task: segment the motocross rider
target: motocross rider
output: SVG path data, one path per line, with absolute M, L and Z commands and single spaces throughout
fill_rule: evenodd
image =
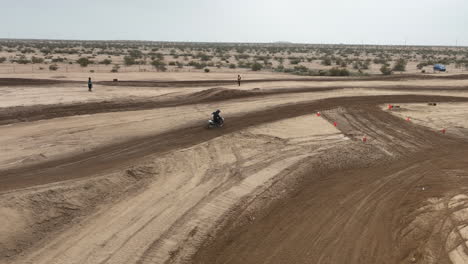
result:
M 213 117 L 213 122 L 217 124 L 221 124 L 222 120 L 221 115 L 220 117 L 220 112 L 221 112 L 219 109 L 217 110 L 216 111 L 212 113 Z

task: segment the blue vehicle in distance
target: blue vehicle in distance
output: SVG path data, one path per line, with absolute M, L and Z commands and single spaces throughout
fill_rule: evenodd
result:
M 435 64 L 433 68 L 434 71 L 445 72 L 446 72 L 446 68 L 445 65 L 439 64 Z

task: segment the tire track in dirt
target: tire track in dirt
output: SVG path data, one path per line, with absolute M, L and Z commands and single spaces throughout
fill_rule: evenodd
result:
M 287 198 L 277 202 L 268 208 L 264 208 L 263 216 L 247 224 L 238 224 L 241 219 L 233 220 L 212 240 L 208 240 L 197 253 L 193 259 L 194 263 L 368 263 L 451 263 L 448 254 L 454 248 L 444 249 L 445 240 L 434 238 L 433 232 L 444 237 L 449 233 L 432 231 L 440 225 L 423 224 L 413 212 L 420 210 L 425 213 L 424 204 L 435 197 L 444 197 L 448 194 L 463 191 L 468 183 L 468 178 L 461 178 L 452 173 L 446 173 L 447 168 L 458 171 L 468 171 L 468 141 L 457 138 L 450 138 L 398 118 L 372 105 L 345 105 L 339 110 L 322 111 L 323 116 L 331 121 L 338 120 L 338 128 L 358 141 L 363 133 L 376 140 L 367 143 L 383 149 L 383 153 L 395 153 L 390 162 L 383 160 L 370 167 L 362 163 L 361 159 L 355 160 L 357 168 L 342 168 L 321 172 L 313 168 L 304 174 L 304 179 L 297 191 Z M 415 221 L 416 229 L 406 232 L 401 232 Z M 441 248 L 443 256 L 434 261 L 431 256 L 439 254 Z
M 333 98 L 281 106 L 244 115 L 231 117 L 226 126 L 218 130 L 209 130 L 205 129 L 201 120 L 197 121 L 182 129 L 148 137 L 135 139 L 117 144 L 103 147 L 71 157 L 49 161 L 35 165 L 0 171 L 0 192 L 37 185 L 85 177 L 96 174 L 129 164 L 138 159 L 150 154 L 161 153 L 194 145 L 220 136 L 224 134 L 242 130 L 251 126 L 283 119 L 295 117 L 341 106 L 359 105 L 363 106 L 381 104 L 389 102 L 429 102 L 436 101 L 465 102 L 468 98 L 418 95 L 388 95 L 384 96 L 366 96 Z
M 468 80 L 468 74 L 446 75 L 432 75 L 410 74 L 400 74 L 387 76 L 381 75 L 358 77 L 325 77 L 301 78 L 297 77 L 289 78 L 268 78 L 260 79 L 242 80 L 242 83 L 278 82 L 294 81 L 307 82 L 347 81 L 392 81 L 415 80 L 432 80 L 436 79 L 449 80 Z M 237 84 L 237 79 L 235 80 L 193 80 L 171 81 L 123 81 L 121 80 L 117 82 L 111 81 L 106 81 L 94 82 L 97 84 L 115 86 L 123 85 L 126 86 L 151 87 L 172 87 L 189 86 L 196 87 L 201 86 Z M 0 78 L 0 86 L 39 85 L 61 84 L 78 83 L 84 83 L 79 81 L 66 80 L 46 79 L 20 78 Z
M 234 89 L 212 88 L 199 92 L 167 99 L 163 98 L 143 99 L 138 99 L 130 101 L 121 99 L 108 101 L 79 103 L 23 106 L 0 108 L 0 125 L 51 119 L 54 118 L 102 113 L 145 110 L 165 108 L 203 103 L 217 102 L 245 98 L 264 97 L 285 94 L 326 92 L 339 90 L 352 89 L 358 89 L 354 86 L 333 86 L 330 87 L 281 88 L 258 90 L 240 90 Z M 468 87 L 459 87 L 455 86 L 437 87 L 394 85 L 389 85 L 366 89 L 396 91 L 417 91 L 421 92 L 428 91 L 468 91 Z

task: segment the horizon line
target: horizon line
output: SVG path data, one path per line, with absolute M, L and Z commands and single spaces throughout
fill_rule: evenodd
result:
M 458 48 L 468 48 L 468 46 L 460 45 L 450 45 L 436 44 L 432 45 L 428 44 L 378 44 L 360 43 L 362 44 L 352 43 L 347 44 L 345 43 L 307 43 L 284 41 L 260 42 L 241 42 L 229 41 L 225 42 L 207 41 L 181 41 L 159 40 L 144 40 L 112 39 L 72 39 L 50 38 L 0 38 L 0 41 L 43 41 L 66 41 L 73 42 L 71 41 L 90 42 L 142 42 L 165 43 L 181 43 L 204 44 L 242 44 L 246 45 L 257 44 L 275 44 L 282 45 L 280 44 L 289 45 L 307 45 L 320 46 L 318 45 L 337 46 L 379 46 L 386 47 L 384 46 L 401 47 L 435 47 Z

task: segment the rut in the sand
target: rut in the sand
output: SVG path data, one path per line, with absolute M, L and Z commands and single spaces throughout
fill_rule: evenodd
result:
M 359 140 L 361 135 L 366 134 L 373 139 L 375 153 L 384 152 L 397 156 L 394 161 L 384 159 L 379 162 L 372 162 L 372 156 L 362 156 L 358 159 L 348 156 L 354 165 L 322 171 L 315 166 L 303 174 L 303 182 L 295 193 L 269 207 L 254 221 L 247 224 L 239 224 L 240 218 L 231 220 L 215 238 L 207 241 L 194 257 L 193 263 L 354 263 L 358 264 L 373 263 L 453 263 L 459 248 L 462 252 L 467 239 L 463 235 L 453 235 L 461 232 L 458 228 L 465 226 L 468 218 L 465 212 L 468 206 L 463 197 L 461 202 L 455 203 L 450 201 L 467 191 L 468 181 L 468 145 L 466 139 L 446 137 L 439 133 L 412 124 L 375 108 L 355 105 L 323 114 L 331 120 L 339 120 L 339 128 L 346 134 Z M 366 163 L 367 158 L 373 165 Z
M 390 102 L 430 102 L 434 101 L 459 102 L 468 101 L 466 98 L 443 96 L 411 95 L 387 95 L 383 96 L 366 96 L 333 98 L 277 107 L 273 109 L 263 110 L 243 116 L 231 117 L 226 126 L 219 130 L 207 130 L 201 125 L 202 121 L 198 120 L 186 128 L 148 137 L 136 139 L 126 142 L 99 148 L 90 152 L 79 154 L 73 157 L 49 161 L 35 165 L 2 171 L 0 171 L 0 191 L 5 191 L 37 185 L 90 176 L 111 169 L 128 164 L 137 159 L 150 154 L 163 153 L 172 150 L 190 146 L 212 139 L 224 134 L 239 131 L 245 128 L 278 120 L 295 117 L 341 106 L 358 105 L 375 105 Z

